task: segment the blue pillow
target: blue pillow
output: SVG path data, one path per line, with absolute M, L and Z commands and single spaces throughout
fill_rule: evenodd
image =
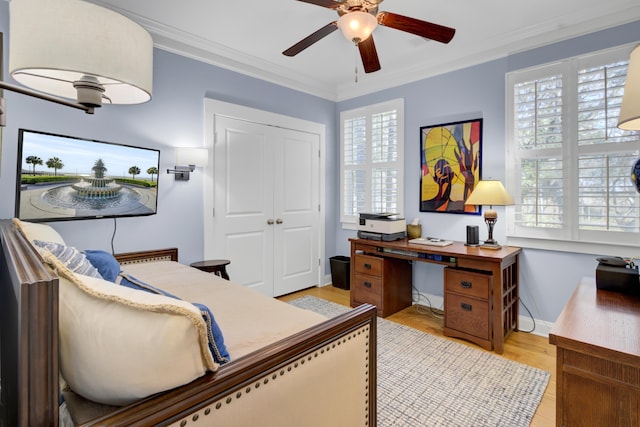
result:
M 121 270 L 120 265 L 113 255 L 108 252 L 101 250 L 87 250 L 82 251 L 88 260 L 98 271 L 104 280 L 116 283 L 115 282 Z
M 200 310 L 207 328 L 208 344 L 215 362 L 222 364 L 226 363 L 230 361 L 230 356 L 224 342 L 224 338 L 221 330 L 209 308 L 203 304 L 195 303 L 191 303 Z M 158 294 L 177 299 L 181 299 L 180 298 L 154 286 L 148 284 L 128 274 L 123 273 L 119 276 L 122 278 L 119 285 L 135 289 Z
M 39 240 L 33 240 L 34 245 L 47 250 L 52 254 L 63 264 L 70 270 L 75 273 L 81 274 L 97 278 L 103 278 L 98 271 L 87 259 L 84 254 L 77 250 L 76 248 L 53 242 L 47 242 Z

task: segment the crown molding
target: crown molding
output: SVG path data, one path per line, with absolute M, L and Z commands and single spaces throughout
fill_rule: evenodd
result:
M 474 41 L 473 35 L 465 37 L 464 29 L 459 29 L 456 37 L 449 45 L 437 46 L 436 52 L 440 55 L 438 61 L 425 60 L 397 71 L 384 71 L 367 75 L 357 83 L 350 81 L 337 84 L 319 79 L 315 76 L 295 72 L 290 69 L 227 47 L 212 41 L 106 4 L 99 0 L 89 0 L 94 3 L 103 5 L 133 19 L 149 31 L 153 38 L 155 47 L 173 53 L 275 84 L 335 102 L 342 101 L 388 89 L 505 57 L 511 55 L 638 20 L 640 13 L 640 5 L 634 5 L 611 14 L 603 1 L 598 19 L 591 18 L 595 11 L 574 10 L 570 16 L 555 16 L 552 20 L 521 27 L 507 34 L 502 33 L 489 40 Z M 457 47 L 455 56 L 446 52 L 448 46 Z M 581 22 L 581 25 L 565 25 L 566 22 Z M 467 40 L 471 40 L 464 49 L 458 50 Z

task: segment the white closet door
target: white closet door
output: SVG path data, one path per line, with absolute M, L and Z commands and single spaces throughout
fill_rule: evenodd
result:
M 213 244 L 214 252 L 232 261 L 229 270 L 232 280 L 271 296 L 277 296 L 316 285 L 318 276 L 319 172 L 319 139 L 317 135 L 220 116 L 215 116 L 216 141 L 214 145 L 214 191 Z
M 319 136 L 290 130 L 278 129 L 278 136 L 275 141 L 274 208 L 276 219 L 274 238 L 274 296 L 290 293 L 317 284 L 318 270 L 318 244 L 319 202 L 318 198 L 319 178 Z

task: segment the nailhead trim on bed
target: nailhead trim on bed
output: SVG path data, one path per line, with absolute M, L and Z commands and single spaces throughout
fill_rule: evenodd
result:
M 248 394 L 253 390 L 265 389 L 268 384 L 285 375 L 295 369 L 300 368 L 322 355 L 329 352 L 344 343 L 364 333 L 368 341 L 370 329 L 369 325 L 367 325 L 319 349 L 312 352 L 301 358 L 267 374 L 253 384 L 239 391 L 233 391 L 206 407 L 194 414 L 192 414 L 173 424 L 174 427 L 184 427 L 188 426 L 190 421 L 194 425 L 200 420 L 204 420 L 206 416 L 211 415 L 212 411 L 219 410 L 228 405 L 240 399 L 244 394 Z M 365 406 L 365 426 L 369 425 L 368 415 L 369 411 L 368 405 L 369 401 L 368 384 L 369 380 L 368 375 L 366 379 L 367 385 L 364 390 Z M 367 341 L 367 346 L 364 357 L 366 372 L 368 372 L 369 366 L 369 350 Z
M 160 256 L 148 258 L 131 260 L 123 261 L 120 262 L 121 265 L 137 264 L 153 262 L 162 261 L 172 261 L 171 257 L 172 256 L 169 255 L 165 256 Z

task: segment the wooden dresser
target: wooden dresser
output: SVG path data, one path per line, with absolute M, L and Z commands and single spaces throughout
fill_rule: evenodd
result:
M 557 346 L 556 426 L 640 426 L 640 298 L 618 293 L 597 290 L 594 278 L 585 278 L 580 283 L 549 334 L 549 342 Z

